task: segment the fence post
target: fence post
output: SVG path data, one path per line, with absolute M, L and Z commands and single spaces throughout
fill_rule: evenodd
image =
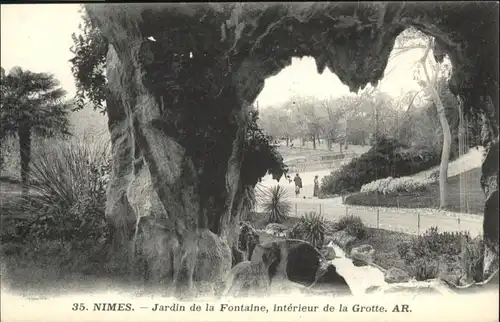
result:
M 295 203 L 295 212 L 296 218 L 298 216 L 297 205 L 297 203 Z
M 322 212 L 322 205 L 320 202 L 319 207 L 319 213 L 321 216 Z
M 379 229 L 379 209 L 377 209 L 377 229 Z
M 417 234 L 420 235 L 420 213 L 417 213 Z

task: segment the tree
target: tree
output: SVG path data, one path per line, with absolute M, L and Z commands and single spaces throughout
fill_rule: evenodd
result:
M 452 137 L 450 127 L 446 116 L 444 106 L 438 88 L 439 72 L 446 72 L 441 64 L 431 61 L 429 54 L 430 50 L 436 47 L 434 39 L 414 29 L 408 29 L 398 37 L 397 45 L 396 47 L 397 51 L 395 55 L 399 55 L 410 50 L 419 49 L 425 49 L 421 59 L 417 63 L 423 73 L 423 77 L 420 78 L 419 83 L 427 92 L 436 107 L 442 130 L 443 140 L 440 169 L 439 188 L 440 186 L 440 208 L 444 208 L 448 205 L 447 196 L 447 182 L 448 166 L 450 155 Z
M 29 180 L 29 166 L 31 157 L 32 134 L 44 137 L 51 137 L 59 134 L 70 135 L 68 114 L 71 105 L 62 101 L 66 93 L 59 85 L 59 81 L 52 74 L 44 73 L 35 73 L 15 66 L 7 75 L 2 67 L 1 90 L 2 98 L 0 118 L 0 141 L 9 136 L 17 136 L 19 141 L 21 165 L 21 179 L 23 184 L 27 184 Z
M 341 135 L 340 127 L 339 122 L 343 115 L 343 112 L 341 108 L 342 103 L 339 98 L 336 99 L 332 98 L 321 100 L 320 106 L 324 109 L 326 114 L 326 118 L 324 118 L 322 127 L 327 141 L 327 146 L 330 151 L 332 147 L 332 143 L 336 142 L 340 139 Z
M 83 23 L 78 26 L 82 33 L 79 35 L 72 33 L 73 45 L 70 49 L 74 56 L 70 61 L 72 64 L 72 71 L 75 81 L 77 90 L 75 100 L 76 105 L 75 110 L 84 108 L 87 103 L 90 103 L 94 109 L 101 110 L 104 114 L 106 111 L 106 107 L 105 103 L 108 93 L 106 76 L 105 75 L 105 66 L 106 56 L 108 49 L 108 42 L 102 35 L 98 28 L 92 25 L 89 16 L 81 10 Z
M 427 86 L 433 101 L 436 106 L 443 134 L 443 142 L 439 177 L 440 199 L 440 208 L 445 208 L 448 204 L 447 196 L 448 188 L 447 180 L 448 174 L 448 168 L 451 146 L 451 130 L 445 113 L 445 109 L 438 90 L 438 83 L 437 83 L 440 65 L 431 63 L 431 70 L 432 74 L 429 73 L 428 68 L 429 52 L 433 44 L 433 40 L 430 40 L 423 56 L 420 61 L 425 78 L 425 79 L 422 85 Z

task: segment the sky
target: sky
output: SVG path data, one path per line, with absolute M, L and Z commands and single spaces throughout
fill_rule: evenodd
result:
M 8 72 L 12 67 L 17 66 L 36 72 L 49 72 L 54 74 L 59 80 L 62 86 L 68 93 L 68 98 L 72 98 L 75 93 L 75 86 L 69 61 L 72 57 L 70 50 L 72 43 L 71 34 L 78 31 L 78 26 L 81 21 L 79 4 L 41 4 L 33 5 L 23 4 L 21 5 L 1 5 L 1 66 Z M 326 69 L 322 75 L 317 74 L 314 58 L 306 57 L 301 59 L 294 58 L 291 65 L 283 70 L 277 75 L 266 80 L 264 88 L 256 100 L 261 108 L 278 105 L 294 95 L 307 96 L 315 96 L 319 98 L 336 97 L 350 94 L 347 86 L 343 85 L 335 74 Z M 389 61 L 386 71 L 392 70 L 390 74 L 382 80 L 379 89 L 394 97 L 398 97 L 403 93 L 419 88 L 418 84 L 412 79 L 411 66 L 423 53 L 419 50 L 414 50 Z

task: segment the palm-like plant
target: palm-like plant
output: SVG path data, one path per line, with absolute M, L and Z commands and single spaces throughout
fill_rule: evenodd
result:
M 35 73 L 15 66 L 9 74 L 5 75 L 5 70 L 1 68 L 0 90 L 2 98 L 0 109 L 0 142 L 9 136 L 17 136 L 19 141 L 21 165 L 21 177 L 23 185 L 28 183 L 29 166 L 31 158 L 31 142 L 33 134 L 44 137 L 52 137 L 59 134 L 70 135 L 69 129 L 70 125 L 68 118 L 70 105 L 62 101 L 66 93 L 63 89 L 59 87 L 59 83 L 52 74 L 44 73 Z
M 299 223 L 302 229 L 304 235 L 304 239 L 309 242 L 315 247 L 319 249 L 323 246 L 324 239 L 326 228 L 326 222 L 322 216 L 314 212 L 309 212 L 302 217 Z
M 289 216 L 291 212 L 292 206 L 287 196 L 287 190 L 279 185 L 268 188 L 263 186 L 258 186 L 257 191 L 258 200 L 262 207 L 264 212 L 268 214 L 268 221 L 271 223 L 280 223 Z

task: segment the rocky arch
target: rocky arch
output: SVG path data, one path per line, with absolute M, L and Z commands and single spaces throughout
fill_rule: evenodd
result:
M 195 266 L 208 262 L 225 262 L 235 239 L 242 190 L 254 180 L 241 176 L 243 134 L 246 126 L 247 108 L 263 87 L 265 80 L 290 64 L 292 57 L 310 56 L 315 57 L 318 73 L 329 67 L 353 92 L 369 83 L 376 84 L 382 77 L 396 38 L 406 27 L 413 26 L 436 38 L 435 56 L 439 61 L 447 53 L 454 66 L 450 89 L 463 100 L 467 112 L 481 112 L 487 121 L 485 128 L 490 133 L 484 144 L 491 147 L 484 162 L 482 183 L 486 196 L 484 235 L 486 245 L 485 274 L 498 268 L 498 226 L 494 227 L 489 222 L 498 222 L 498 202 L 491 201 L 498 193 L 498 156 L 492 152 L 498 150 L 498 60 L 498 5 L 491 3 L 323 3 L 318 3 L 152 4 L 135 4 L 119 5 L 87 4 L 85 9 L 111 45 L 108 52 L 107 71 L 110 92 L 107 104 L 113 149 L 113 173 L 108 193 L 107 214 L 115 223 L 122 236 L 117 242 L 119 247 L 131 237 L 126 227 L 139 222 L 136 217 L 150 216 L 149 225 L 156 225 L 167 237 L 157 252 L 154 247 L 138 245 L 139 252 L 155 265 L 163 279 L 181 289 L 192 289 L 193 281 L 201 281 L 214 275 L 197 272 Z M 170 261 L 158 266 L 159 257 L 167 252 Z M 221 274 L 228 265 L 222 264 L 216 267 Z M 209 242 L 217 251 L 205 249 Z

